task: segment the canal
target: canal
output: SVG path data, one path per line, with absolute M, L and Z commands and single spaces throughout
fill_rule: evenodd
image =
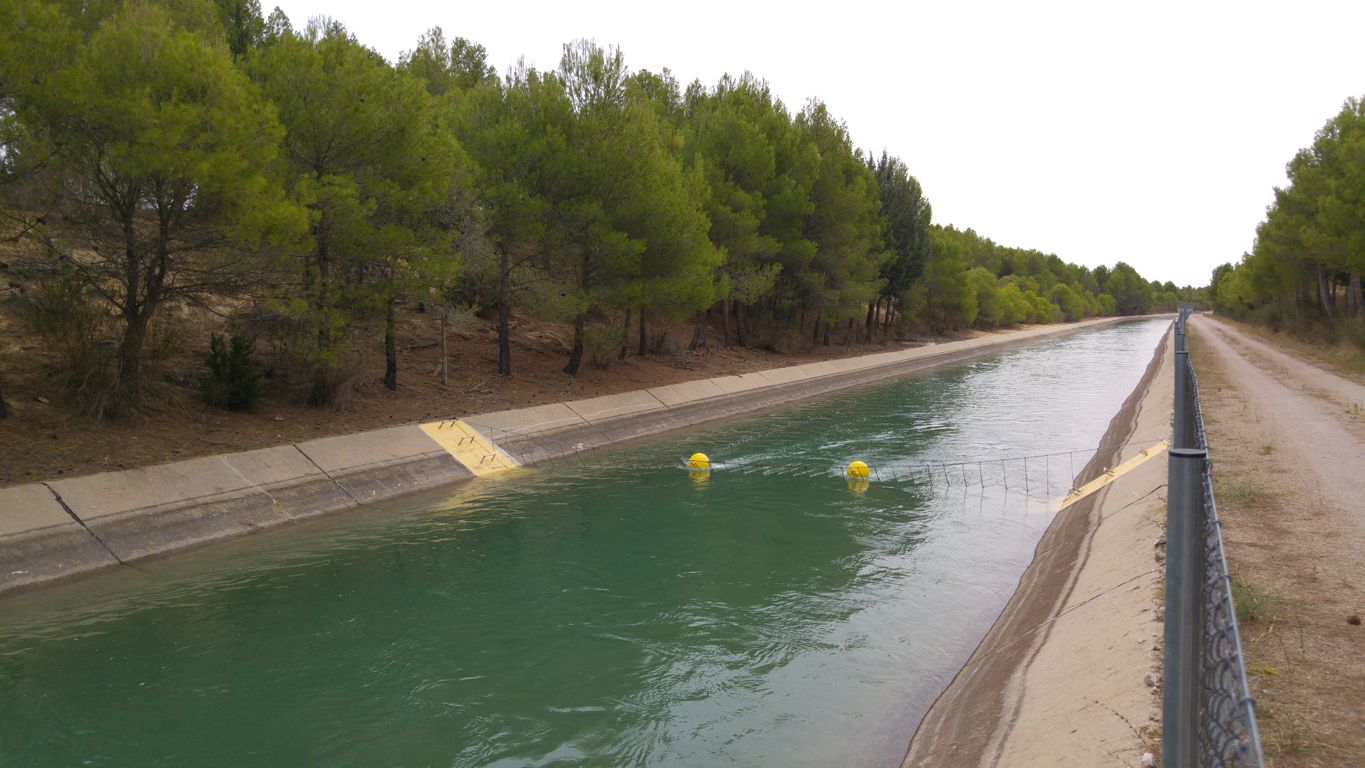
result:
M 0 599 L 0 766 L 161 765 L 515 766 L 896 765 L 919 718 L 956 671 L 1007 600 L 1063 495 L 1148 363 L 1168 321 L 1128 322 L 735 421 L 686 430 L 218 545 Z M 890 470 L 863 490 L 852 489 L 833 467 L 856 458 Z M 697 449 L 723 465 L 704 479 L 688 475 L 680 461 Z

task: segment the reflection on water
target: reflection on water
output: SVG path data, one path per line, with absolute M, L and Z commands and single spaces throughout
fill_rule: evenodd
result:
M 1091 448 L 1149 360 L 1166 322 L 1146 321 L 1121 325 L 721 426 L 704 427 L 315 522 L 0 601 L 0 766 L 273 764 L 518 766 L 525 765 L 895 765 L 918 718 L 974 646 L 1011 592 L 1056 504 L 1088 453 L 1036 460 L 1024 475 L 1017 463 L 954 466 L 934 482 L 876 482 L 852 491 L 838 471 L 806 470 L 861 459 L 873 466 L 970 462 Z M 689 476 L 680 461 L 695 450 L 704 450 L 718 466 L 705 479 Z

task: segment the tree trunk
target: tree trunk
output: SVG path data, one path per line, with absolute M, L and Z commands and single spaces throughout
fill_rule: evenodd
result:
M 648 352 L 647 335 L 646 320 L 644 307 L 642 306 L 639 311 L 638 330 L 638 357 L 646 357 Z
M 0 419 L 4 419 L 8 417 L 9 413 L 9 409 L 3 394 L 3 384 L 0 382 Z
M 629 341 L 629 335 L 631 316 L 631 310 L 627 308 L 621 334 L 620 345 L 618 356 L 618 362 L 624 362 L 627 355 L 627 349 Z
M 890 328 L 892 324 L 895 311 L 894 297 L 887 297 L 887 305 L 885 311 L 885 316 L 882 329 L 884 341 L 889 337 Z
M 872 339 L 873 330 L 876 313 L 876 309 L 882 300 L 880 296 L 873 301 L 869 302 L 865 323 L 865 334 L 866 340 L 870 343 Z
M 736 308 L 736 329 L 737 343 L 742 347 L 747 347 L 748 343 L 748 334 L 746 314 L 746 304 L 743 302 L 738 302 Z
M 585 340 L 585 313 L 579 313 L 574 319 L 574 339 L 570 359 L 562 371 L 571 375 L 576 374 L 584 354 Z
M 1321 263 L 1316 265 L 1317 271 L 1318 294 L 1322 310 L 1328 319 L 1333 319 L 1333 314 L 1330 302 L 1328 288 L 1325 272 Z
M 126 327 L 118 352 L 119 362 L 119 387 L 130 396 L 135 396 L 140 388 L 140 365 L 141 349 L 145 340 L 148 324 L 148 314 L 134 311 L 125 313 Z
M 317 325 L 313 365 L 313 381 L 307 403 L 318 407 L 327 404 L 332 398 L 332 389 L 330 381 L 330 372 L 326 361 L 331 353 L 331 332 L 328 326 L 326 295 L 328 279 L 328 249 L 325 239 L 319 238 L 315 256 L 317 269 L 315 276 L 310 276 L 314 293 L 313 302 Z
M 386 370 L 384 378 L 384 386 L 391 391 L 396 391 L 397 373 L 396 328 L 396 297 L 391 294 L 386 301 L 385 316 L 385 332 L 384 341 L 386 365 Z
M 443 305 L 439 307 L 441 314 L 441 335 L 442 363 L 441 365 L 443 386 L 448 386 L 448 335 L 447 331 L 448 321 L 448 309 Z
M 728 349 L 731 345 L 730 328 L 731 301 L 728 297 L 722 300 L 722 334 L 723 346 Z
M 690 343 L 689 344 L 689 350 L 694 351 L 707 346 L 705 328 L 707 317 L 709 310 L 702 310 L 698 315 L 697 325 Z
M 811 343 L 814 344 L 818 343 L 821 325 L 821 313 L 817 312 L 814 319 L 812 330 Z
M 329 334 L 324 328 L 319 328 L 317 335 L 317 358 L 314 362 L 313 379 L 309 396 L 307 401 L 309 405 L 318 406 L 327 404 L 332 396 L 328 366 L 324 363 L 323 352 L 329 348 Z
M 1357 270 L 1350 273 L 1348 292 L 1353 314 L 1358 317 L 1365 315 L 1365 295 L 1362 294 L 1362 283 L 1360 274 Z
M 498 294 L 498 374 L 503 377 L 511 376 L 510 359 L 510 300 L 509 291 L 510 269 L 508 256 L 505 250 L 500 249 L 499 281 Z

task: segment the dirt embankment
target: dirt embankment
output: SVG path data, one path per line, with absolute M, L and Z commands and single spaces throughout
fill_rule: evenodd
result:
M 1359 484 L 1365 473 L 1365 385 L 1324 371 L 1213 318 L 1199 316 L 1191 323 L 1191 355 L 1196 365 L 1214 469 L 1214 482 L 1240 620 L 1249 676 L 1269 768 L 1292 766 L 1344 768 L 1365 763 L 1365 628 L 1358 623 L 1365 610 L 1365 505 Z
M 904 763 L 906 767 L 1059 766 L 1139 765 L 1143 752 L 1154 749 L 1158 690 L 1153 687 L 1159 663 L 1161 569 L 1156 554 L 1164 517 L 1165 451 L 1153 451 L 1151 457 L 1097 493 L 1060 512 L 1038 544 L 1034 558 L 1008 604 L 962 670 L 930 709 L 912 740 Z M 1170 434 L 1172 357 L 1169 341 L 1163 340 L 1141 381 L 1113 419 L 1095 455 L 1076 478 L 1077 487 L 1152 447 L 1132 442 L 1133 437 Z

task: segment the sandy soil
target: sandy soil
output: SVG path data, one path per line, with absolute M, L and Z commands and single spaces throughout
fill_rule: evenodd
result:
M 75 414 L 62 403 L 56 356 L 18 320 L 12 303 L 0 302 L 0 379 L 13 414 L 0 422 L 0 487 L 40 479 L 136 467 L 211 454 L 245 450 L 382 427 L 617 393 L 726 374 L 747 372 L 828 359 L 886 351 L 901 344 L 833 344 L 784 354 L 760 349 L 722 346 L 719 325 L 709 329 L 709 346 L 691 353 L 685 347 L 693 329 L 684 325 L 671 329 L 668 352 L 598 367 L 585 362 L 576 377 L 562 373 L 572 336 L 570 327 L 518 317 L 514 325 L 511 378 L 497 377 L 495 325 L 468 314 L 458 317 L 449 328 L 449 385 L 441 384 L 440 317 L 408 308 L 400 314 L 398 390 L 383 389 L 382 337 L 375 333 L 360 340 L 366 356 L 347 396 L 337 407 L 321 409 L 305 406 L 303 376 L 267 379 L 263 399 L 252 413 L 232 413 L 207 407 L 200 401 L 197 383 L 210 331 L 222 331 L 223 320 L 207 313 L 182 311 L 178 319 L 184 338 L 179 352 L 158 365 L 144 411 L 130 420 L 97 422 Z M 268 364 L 272 351 L 260 348 L 256 359 Z
M 1165 505 L 1165 452 L 1158 453 L 1099 492 L 1060 512 L 1045 533 L 1014 595 L 973 655 L 924 718 L 909 747 L 903 766 L 918 768 L 993 766 L 1139 766 L 1143 753 L 1154 749 L 1159 700 L 1154 684 L 1159 667 L 1161 569 L 1157 557 Z M 1078 474 L 1077 487 L 1151 446 L 1129 442 L 1133 436 L 1170 434 L 1172 355 L 1167 342 L 1109 426 L 1096 457 Z
M 1350 622 L 1365 610 L 1365 505 L 1359 486 L 1365 466 L 1365 386 L 1319 369 L 1209 316 L 1192 320 L 1191 347 L 1198 374 L 1214 470 L 1215 488 L 1233 579 L 1238 592 L 1244 644 L 1268 766 L 1358 766 L 1365 762 L 1365 628 Z

